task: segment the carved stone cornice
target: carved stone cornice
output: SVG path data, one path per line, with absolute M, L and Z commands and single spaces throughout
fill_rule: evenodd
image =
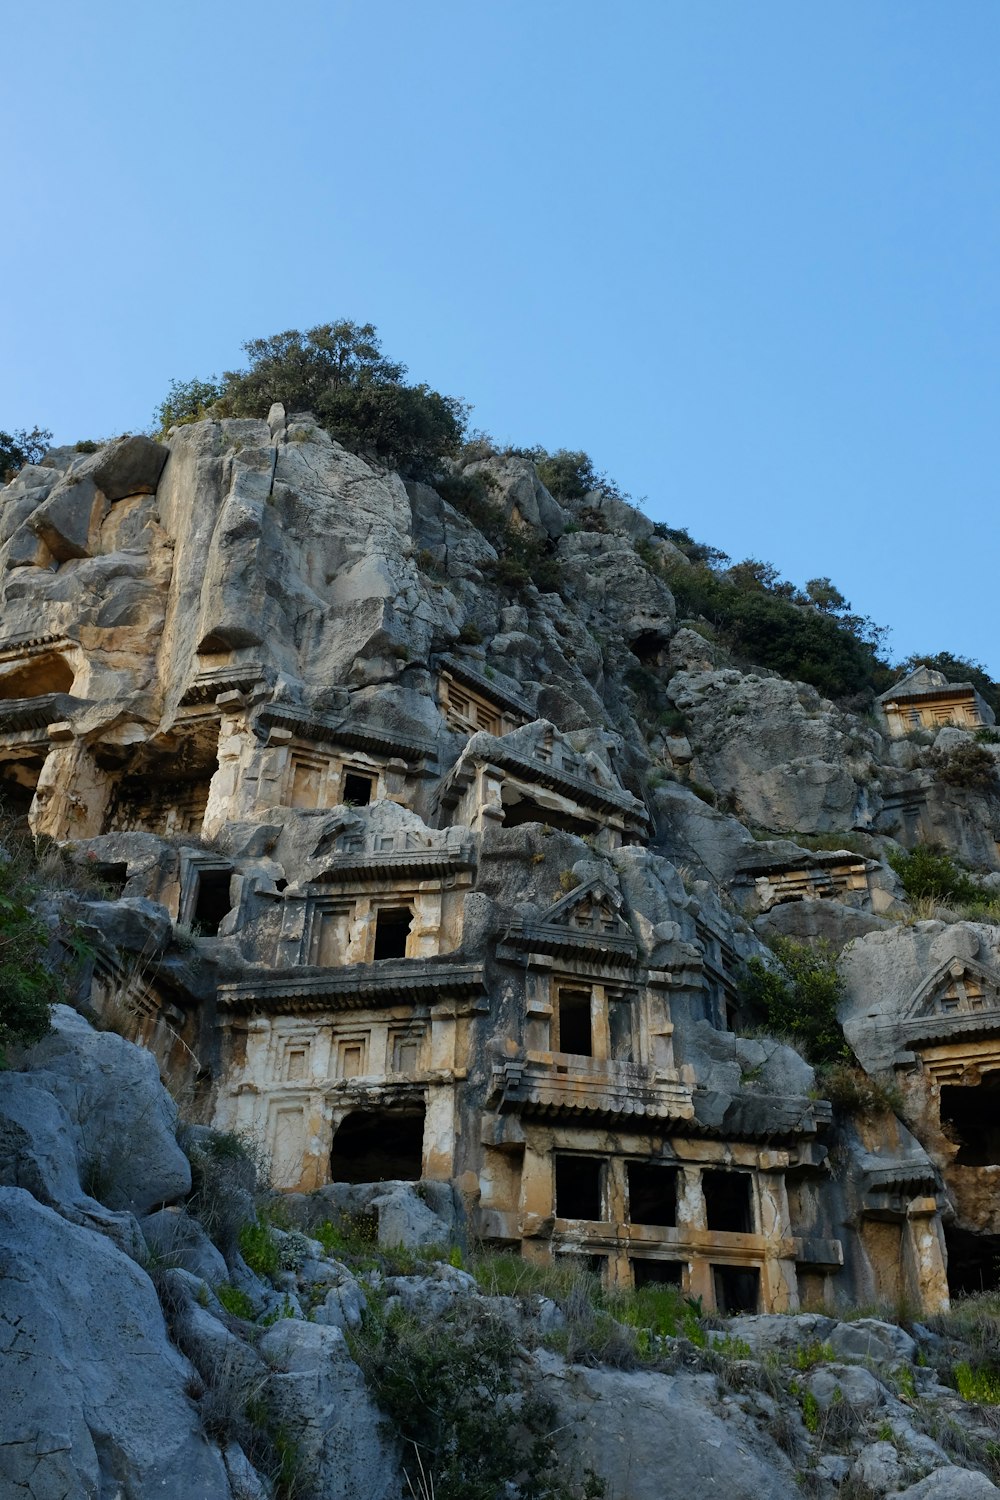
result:
M 331 745 L 340 745 L 380 755 L 398 757 L 414 765 L 426 759 L 436 759 L 437 747 L 433 741 L 407 737 L 367 721 L 348 718 L 330 718 L 301 707 L 286 705 L 267 704 L 260 709 L 257 722 L 268 727 L 284 728 L 303 738 Z
M 639 1065 L 614 1064 L 559 1068 L 528 1060 L 498 1063 L 493 1070 L 493 1103 L 503 1112 L 563 1119 L 600 1119 L 617 1121 L 656 1122 L 687 1120 L 693 1115 L 692 1091 L 686 1084 L 658 1077 L 653 1069 Z
M 414 1003 L 431 1004 L 480 998 L 483 992 L 483 969 L 481 965 L 419 960 L 387 960 L 335 969 L 300 968 L 294 971 L 268 972 L 259 978 L 218 987 L 218 1006 L 229 1012 L 290 1013 L 336 1011 Z

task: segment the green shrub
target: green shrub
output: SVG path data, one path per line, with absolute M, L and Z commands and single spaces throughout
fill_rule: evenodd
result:
M 1000 1370 L 986 1366 L 973 1367 L 968 1361 L 962 1361 L 955 1365 L 953 1371 L 956 1387 L 964 1400 L 990 1405 L 1000 1405 Z
M 770 566 L 751 559 L 722 573 L 705 560 L 658 569 L 673 593 L 680 617 L 705 617 L 722 643 L 747 662 L 771 669 L 792 680 L 806 681 L 831 698 L 868 698 L 889 685 L 892 674 L 877 654 L 881 632 L 869 620 L 849 614 L 834 615 L 779 579 Z
M 427 1475 L 432 1479 L 435 1500 L 494 1500 L 517 1483 L 517 1493 L 547 1500 L 570 1495 L 559 1479 L 552 1406 L 534 1395 L 523 1401 L 515 1379 L 518 1344 L 508 1325 L 487 1309 L 465 1302 L 429 1321 L 397 1308 L 387 1316 L 372 1306 L 360 1332 L 349 1336 L 351 1351 L 379 1405 L 390 1418 L 401 1439 L 421 1452 Z
M 272 403 L 282 402 L 288 412 L 311 410 L 329 433 L 346 447 L 392 465 L 415 477 L 431 478 L 445 458 L 457 452 L 463 436 L 468 408 L 458 399 L 444 396 L 423 384 L 407 385 L 405 366 L 384 357 L 375 326 L 342 320 L 301 331 L 291 330 L 266 338 L 250 339 L 242 347 L 248 358 L 248 368 L 225 372 L 221 380 L 174 382 L 156 414 L 163 430 L 174 423 L 196 420 L 208 410 L 221 417 L 265 417 Z
M 222 395 L 223 389 L 215 376 L 207 381 L 196 378 L 186 381 L 171 380 L 167 395 L 154 412 L 154 421 L 161 433 L 165 433 L 170 427 L 203 420 Z
M 817 944 L 815 948 L 784 938 L 773 941 L 772 948 L 782 968 L 769 967 L 760 957 L 747 962 L 740 985 L 740 1004 L 770 1031 L 799 1043 L 812 1065 L 831 1064 L 848 1059 L 851 1055 L 836 1015 L 843 995 L 843 984 L 836 967 L 835 954 L 828 944 Z
M 214 1288 L 216 1297 L 227 1312 L 236 1317 L 248 1321 L 253 1321 L 255 1315 L 253 1303 L 247 1294 L 239 1288 L 229 1283 L 221 1283 Z
M 881 1114 L 901 1112 L 903 1101 L 901 1093 L 895 1083 L 883 1083 L 871 1077 L 859 1067 L 845 1061 L 826 1066 L 820 1070 L 818 1078 L 819 1091 L 835 1108 L 851 1117 L 868 1118 Z
M 946 751 L 933 753 L 931 760 L 936 778 L 945 784 L 965 789 L 989 792 L 1000 792 L 1000 785 L 997 774 L 997 762 L 991 753 L 979 744 L 965 742 L 955 745 Z
M 791 1362 L 794 1368 L 802 1372 L 807 1372 L 819 1365 L 833 1360 L 835 1356 L 832 1346 L 828 1343 L 818 1340 L 814 1340 L 804 1345 L 800 1345 L 794 1350 Z
M 278 1244 L 273 1235 L 270 1226 L 265 1220 L 261 1222 L 244 1224 L 239 1232 L 238 1239 L 239 1250 L 250 1269 L 260 1276 L 269 1278 L 275 1276 L 281 1268 L 281 1259 Z
M 959 870 L 952 859 L 940 846 L 933 844 L 919 844 L 911 851 L 893 851 L 888 856 L 888 862 L 899 877 L 908 898 L 929 897 L 941 902 L 974 903 L 982 899 L 982 889 L 964 872 Z
M 460 628 L 458 639 L 461 644 L 472 645 L 480 645 L 483 639 L 482 631 L 476 625 L 471 622 L 467 622 Z
M 0 1067 L 5 1066 L 6 1050 L 13 1045 L 28 1045 L 41 1039 L 49 1030 L 51 1005 L 63 997 L 62 985 L 47 959 L 50 937 L 48 930 L 32 906 L 39 893 L 38 868 L 29 844 L 8 827 L 0 827 Z

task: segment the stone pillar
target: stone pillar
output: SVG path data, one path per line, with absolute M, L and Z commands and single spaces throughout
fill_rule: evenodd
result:
M 606 1217 L 612 1224 L 613 1232 L 618 1243 L 617 1249 L 609 1253 L 607 1264 L 607 1284 L 609 1288 L 630 1289 L 632 1282 L 632 1275 L 628 1252 L 626 1213 L 627 1192 L 626 1187 L 626 1165 L 623 1158 L 612 1156 L 607 1165 L 606 1200 Z
M 762 1274 L 761 1296 L 763 1310 L 772 1313 L 796 1312 L 800 1308 L 794 1259 L 782 1254 L 791 1239 L 792 1233 L 784 1172 L 785 1154 L 781 1153 L 781 1166 L 772 1170 L 761 1170 L 756 1174 L 759 1206 L 759 1232 L 767 1242 Z
M 678 1169 L 677 1192 L 677 1228 L 681 1237 L 694 1239 L 705 1227 L 704 1201 L 701 1186 L 701 1169 L 694 1166 L 683 1166 Z M 691 1258 L 688 1293 L 693 1298 L 701 1297 L 706 1310 L 714 1309 L 714 1287 L 710 1266 L 707 1257 L 696 1255 Z
M 540 1151 L 528 1142 L 525 1147 L 521 1178 L 521 1198 L 520 1207 L 524 1236 L 535 1235 L 555 1214 L 554 1191 L 554 1172 L 553 1159 L 550 1153 Z M 548 1258 L 547 1246 L 541 1258 Z
M 948 1311 L 949 1300 L 944 1239 L 937 1202 L 934 1197 L 914 1198 L 908 1206 L 903 1238 L 904 1291 L 916 1301 L 925 1315 Z
M 53 744 L 40 773 L 29 818 L 31 829 L 36 837 L 46 835 L 58 841 L 92 838 L 102 833 L 112 788 L 110 774 L 98 768 L 87 746 L 75 738 L 69 725 L 60 723 L 49 726 L 49 736 Z
M 427 1091 L 423 1146 L 422 1176 L 430 1180 L 449 1181 L 455 1174 L 455 1155 L 457 1135 L 457 1125 L 455 1107 L 455 1092 L 451 1084 L 428 1087 Z

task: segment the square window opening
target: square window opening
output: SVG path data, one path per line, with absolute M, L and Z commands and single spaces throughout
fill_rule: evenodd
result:
M 629 1216 L 632 1223 L 638 1225 L 676 1227 L 677 1185 L 677 1169 L 665 1165 L 643 1162 L 628 1162 L 627 1169 Z
M 701 1181 L 706 1211 L 706 1224 L 709 1231 L 748 1234 L 753 1232 L 753 1222 L 751 1192 L 751 1179 L 749 1173 L 720 1170 L 702 1171 Z
M 555 1162 L 555 1204 L 557 1217 L 597 1221 L 603 1220 L 604 1161 L 599 1158 L 557 1154 Z
M 683 1263 L 680 1261 L 643 1258 L 636 1258 L 631 1261 L 634 1285 L 637 1290 L 645 1286 L 669 1286 L 680 1289 L 682 1284 Z
M 343 802 L 348 805 L 359 806 L 367 806 L 372 801 L 375 783 L 372 776 L 361 772 L 349 770 L 345 772 L 343 784 Z
M 409 906 L 402 908 L 382 908 L 377 912 L 374 951 L 374 960 L 406 958 L 407 942 L 411 928 L 413 912 Z

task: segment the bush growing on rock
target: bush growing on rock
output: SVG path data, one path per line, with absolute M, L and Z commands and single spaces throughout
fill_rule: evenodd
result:
M 943 902 L 963 904 L 974 903 L 982 899 L 982 890 L 972 878 L 958 869 L 950 855 L 935 844 L 919 845 L 911 851 L 897 851 L 889 854 L 888 861 L 902 882 L 906 896 L 911 899 L 927 897 Z
M 333 437 L 350 450 L 373 456 L 415 477 L 431 477 L 444 458 L 458 451 L 464 432 L 469 407 L 459 399 L 443 395 L 424 384 L 406 384 L 406 367 L 385 357 L 374 325 L 341 320 L 300 331 L 291 329 L 267 338 L 250 339 L 241 346 L 248 357 L 248 368 L 224 372 L 222 380 L 173 382 L 156 415 L 164 430 L 173 423 L 195 420 L 210 407 L 214 416 L 265 417 L 273 403 L 282 402 L 288 411 L 310 410 Z
M 947 785 L 969 790 L 999 792 L 997 760 L 979 743 L 961 743 L 944 752 L 936 752 L 931 758 L 936 778 Z
M 800 1044 L 807 1060 L 815 1066 L 845 1061 L 851 1054 L 836 1015 L 843 995 L 843 983 L 836 966 L 835 954 L 826 943 L 813 947 L 784 938 L 773 941 L 773 950 L 781 965 L 781 969 L 770 967 L 760 958 L 749 959 L 740 988 L 742 1003 L 752 1015 L 759 1016 L 767 1030 Z
M 49 933 L 31 905 L 38 892 L 37 875 L 33 860 L 10 833 L 6 834 L 6 848 L 0 831 L 0 1067 L 4 1066 L 6 1049 L 15 1044 L 27 1045 L 39 1040 L 48 1032 L 51 1006 L 61 998 L 61 987 L 47 960 Z
M 508 1324 L 489 1309 L 456 1299 L 456 1305 L 431 1323 L 403 1309 L 370 1313 L 361 1332 L 350 1339 L 351 1348 L 379 1405 L 388 1414 L 404 1443 L 420 1454 L 433 1500 L 494 1500 L 499 1494 L 515 1494 L 539 1500 L 569 1500 L 571 1493 L 558 1477 L 551 1404 L 534 1398 L 522 1401 L 515 1378 L 518 1344 Z

